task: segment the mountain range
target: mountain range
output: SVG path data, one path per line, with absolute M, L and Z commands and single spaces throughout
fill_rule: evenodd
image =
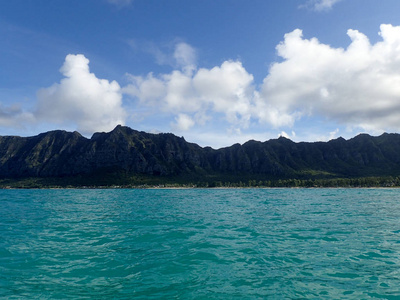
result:
M 119 125 L 109 133 L 96 133 L 89 139 L 76 132 L 70 132 L 59 130 L 47 132 L 32 137 L 0 136 L 0 178 L 17 178 L 38 177 L 43 178 L 85 176 L 116 173 L 163 178 L 173 177 L 188 178 L 202 178 L 208 176 L 238 178 L 250 177 L 266 179 L 309 178 L 348 178 L 374 176 L 398 176 L 400 172 L 400 135 L 385 133 L 376 137 L 365 134 L 361 134 L 349 140 L 339 138 L 326 142 L 302 142 L 296 143 L 283 137 L 263 142 L 251 140 L 241 145 L 237 144 L 217 150 L 188 142 L 182 137 L 178 137 L 170 133 L 150 134 Z

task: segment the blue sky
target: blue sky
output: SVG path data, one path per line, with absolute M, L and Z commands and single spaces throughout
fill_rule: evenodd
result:
M 170 132 L 203 146 L 223 147 L 253 139 L 263 141 L 283 135 L 295 141 L 324 141 L 341 136 L 348 138 L 362 132 L 378 135 L 383 132 L 400 132 L 400 1 L 396 0 L 251 0 L 22 0 L 0 1 L 0 135 L 16 135 L 27 136 L 54 129 L 76 130 L 89 137 L 96 131 L 111 131 L 118 123 L 149 132 Z

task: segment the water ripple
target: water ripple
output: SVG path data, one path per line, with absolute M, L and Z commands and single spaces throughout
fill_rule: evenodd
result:
M 265 299 L 400 299 L 400 271 L 400 196 L 395 189 L 237 189 L 197 190 L 38 190 L 0 191 L 0 298 L 15 299 L 110 299 Z

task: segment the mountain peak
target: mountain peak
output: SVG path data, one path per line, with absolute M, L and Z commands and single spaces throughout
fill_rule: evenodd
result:
M 284 137 L 264 142 L 250 140 L 242 145 L 238 144 L 215 150 L 208 147 L 204 148 L 171 134 L 153 134 L 137 131 L 125 126 L 118 125 L 111 131 L 107 133 L 102 132 L 93 134 L 91 139 L 84 138 L 78 132 L 52 131 L 33 137 L 0 137 L 0 178 L 17 177 L 75 176 L 85 174 L 96 174 L 105 170 L 122 171 L 126 174 L 143 174 L 147 176 L 161 175 L 182 176 L 223 176 L 257 176 L 261 178 L 283 178 L 301 176 L 305 174 L 322 174 L 333 177 L 392 175 L 400 175 L 400 139 L 398 134 L 387 134 L 380 137 L 372 137 L 368 135 L 360 135 L 347 141 L 341 138 L 328 142 L 306 143 L 296 143 Z

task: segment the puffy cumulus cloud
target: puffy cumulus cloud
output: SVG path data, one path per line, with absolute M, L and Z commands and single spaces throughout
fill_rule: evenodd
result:
M 178 130 L 182 131 L 186 131 L 193 127 L 195 123 L 191 117 L 185 114 L 179 114 L 175 119 L 176 123 L 171 125 L 174 127 Z
M 226 61 L 219 67 L 215 67 L 211 69 L 200 69 L 195 75 L 193 79 L 193 85 L 197 98 L 204 103 L 209 103 L 214 111 L 225 114 L 230 123 L 240 122 L 243 126 L 247 126 L 251 115 L 252 99 L 254 94 L 253 81 L 253 76 L 247 72 L 240 62 L 236 61 Z
M 183 66 L 183 71 L 175 70 L 168 74 L 163 74 L 157 77 L 150 73 L 146 77 L 136 76 L 129 76 L 131 83 L 123 89 L 125 93 L 139 99 L 142 104 L 149 105 L 177 115 L 176 121 L 181 129 L 190 128 L 196 124 L 203 124 L 210 119 L 212 113 L 218 113 L 224 115 L 228 122 L 240 127 L 247 127 L 249 123 L 254 107 L 253 98 L 254 94 L 253 81 L 253 76 L 246 71 L 240 62 L 236 61 L 226 61 L 221 65 L 208 70 L 203 68 L 189 72 Z M 191 60 L 185 60 L 188 65 L 192 67 Z
M 337 48 L 321 43 L 317 38 L 305 39 L 300 28 L 285 35 L 283 41 L 275 48 L 282 60 L 271 65 L 269 72 L 260 87 L 255 87 L 253 75 L 249 74 L 240 61 L 225 61 L 220 65 L 209 69 L 195 67 L 195 53 L 185 44 L 176 47 L 175 58 L 181 69 L 175 69 L 169 73 L 155 75 L 151 72 L 146 76 L 129 76 L 131 83 L 123 88 L 123 92 L 139 100 L 140 105 L 152 108 L 154 112 L 161 111 L 174 117 L 173 128 L 181 130 L 193 130 L 196 126 L 216 123 L 222 126 L 221 119 L 228 123 L 227 131 L 235 132 L 259 126 L 276 130 L 290 132 L 295 125 L 315 119 L 333 125 L 330 129 L 339 127 L 351 131 L 362 129 L 374 134 L 384 131 L 400 131 L 400 27 L 389 25 L 381 25 L 380 31 L 381 41 L 372 45 L 367 36 L 356 30 L 347 30 L 350 42 L 347 48 Z M 335 137 L 339 132 L 334 131 L 326 136 Z
M 305 7 L 310 8 L 317 11 L 323 11 L 330 10 L 334 4 L 338 3 L 339 2 L 343 0 L 310 0 L 300 7 Z
M 38 119 L 59 124 L 75 123 L 80 131 L 85 134 L 89 134 L 98 131 L 108 131 L 112 129 L 117 125 L 125 122 L 126 114 L 122 106 L 122 99 L 121 88 L 117 82 L 97 78 L 89 69 L 89 60 L 82 54 L 74 55 L 66 55 L 65 61 L 60 71 L 65 77 L 60 82 L 55 84 L 50 87 L 39 90 L 37 94 L 38 104 L 35 115 Z
M 123 92 L 132 96 L 133 97 L 137 98 L 144 104 L 154 105 L 154 106 L 158 105 L 158 101 L 164 97 L 166 93 L 166 88 L 165 83 L 163 79 L 154 77 L 153 73 L 149 73 L 146 77 L 139 76 L 135 76 L 127 73 L 128 80 L 133 83 L 128 85 L 123 88 Z
M 188 130 L 196 125 L 204 125 L 218 114 L 219 119 L 222 115 L 233 127 L 248 128 L 252 114 L 257 110 L 254 106 L 256 92 L 254 88 L 254 80 L 252 75 L 248 73 L 239 61 L 225 61 L 221 65 L 209 69 L 196 67 L 197 56 L 195 49 L 187 43 L 180 42 L 174 46 L 173 61 L 166 59 L 162 60 L 175 68 L 171 73 L 154 75 L 150 73 L 146 76 L 127 75 L 131 83 L 123 88 L 123 92 L 139 100 L 140 105 L 150 106 L 155 110 L 161 110 L 175 115 L 175 121 L 172 126 L 181 130 Z
M 321 43 L 315 38 L 305 40 L 302 36 L 302 31 L 297 29 L 285 35 L 284 41 L 277 46 L 278 55 L 282 57 L 283 61 L 272 65 L 269 74 L 264 80 L 260 95 L 260 100 L 263 105 L 274 107 L 278 113 L 274 116 L 269 116 L 270 121 L 280 124 L 289 124 L 306 115 L 318 115 L 350 127 L 359 127 L 369 131 L 400 130 L 400 27 L 395 27 L 391 25 L 381 25 L 380 29 L 381 41 L 373 45 L 365 35 L 356 30 L 348 30 L 347 34 L 351 38 L 351 43 L 346 49 L 333 47 Z

